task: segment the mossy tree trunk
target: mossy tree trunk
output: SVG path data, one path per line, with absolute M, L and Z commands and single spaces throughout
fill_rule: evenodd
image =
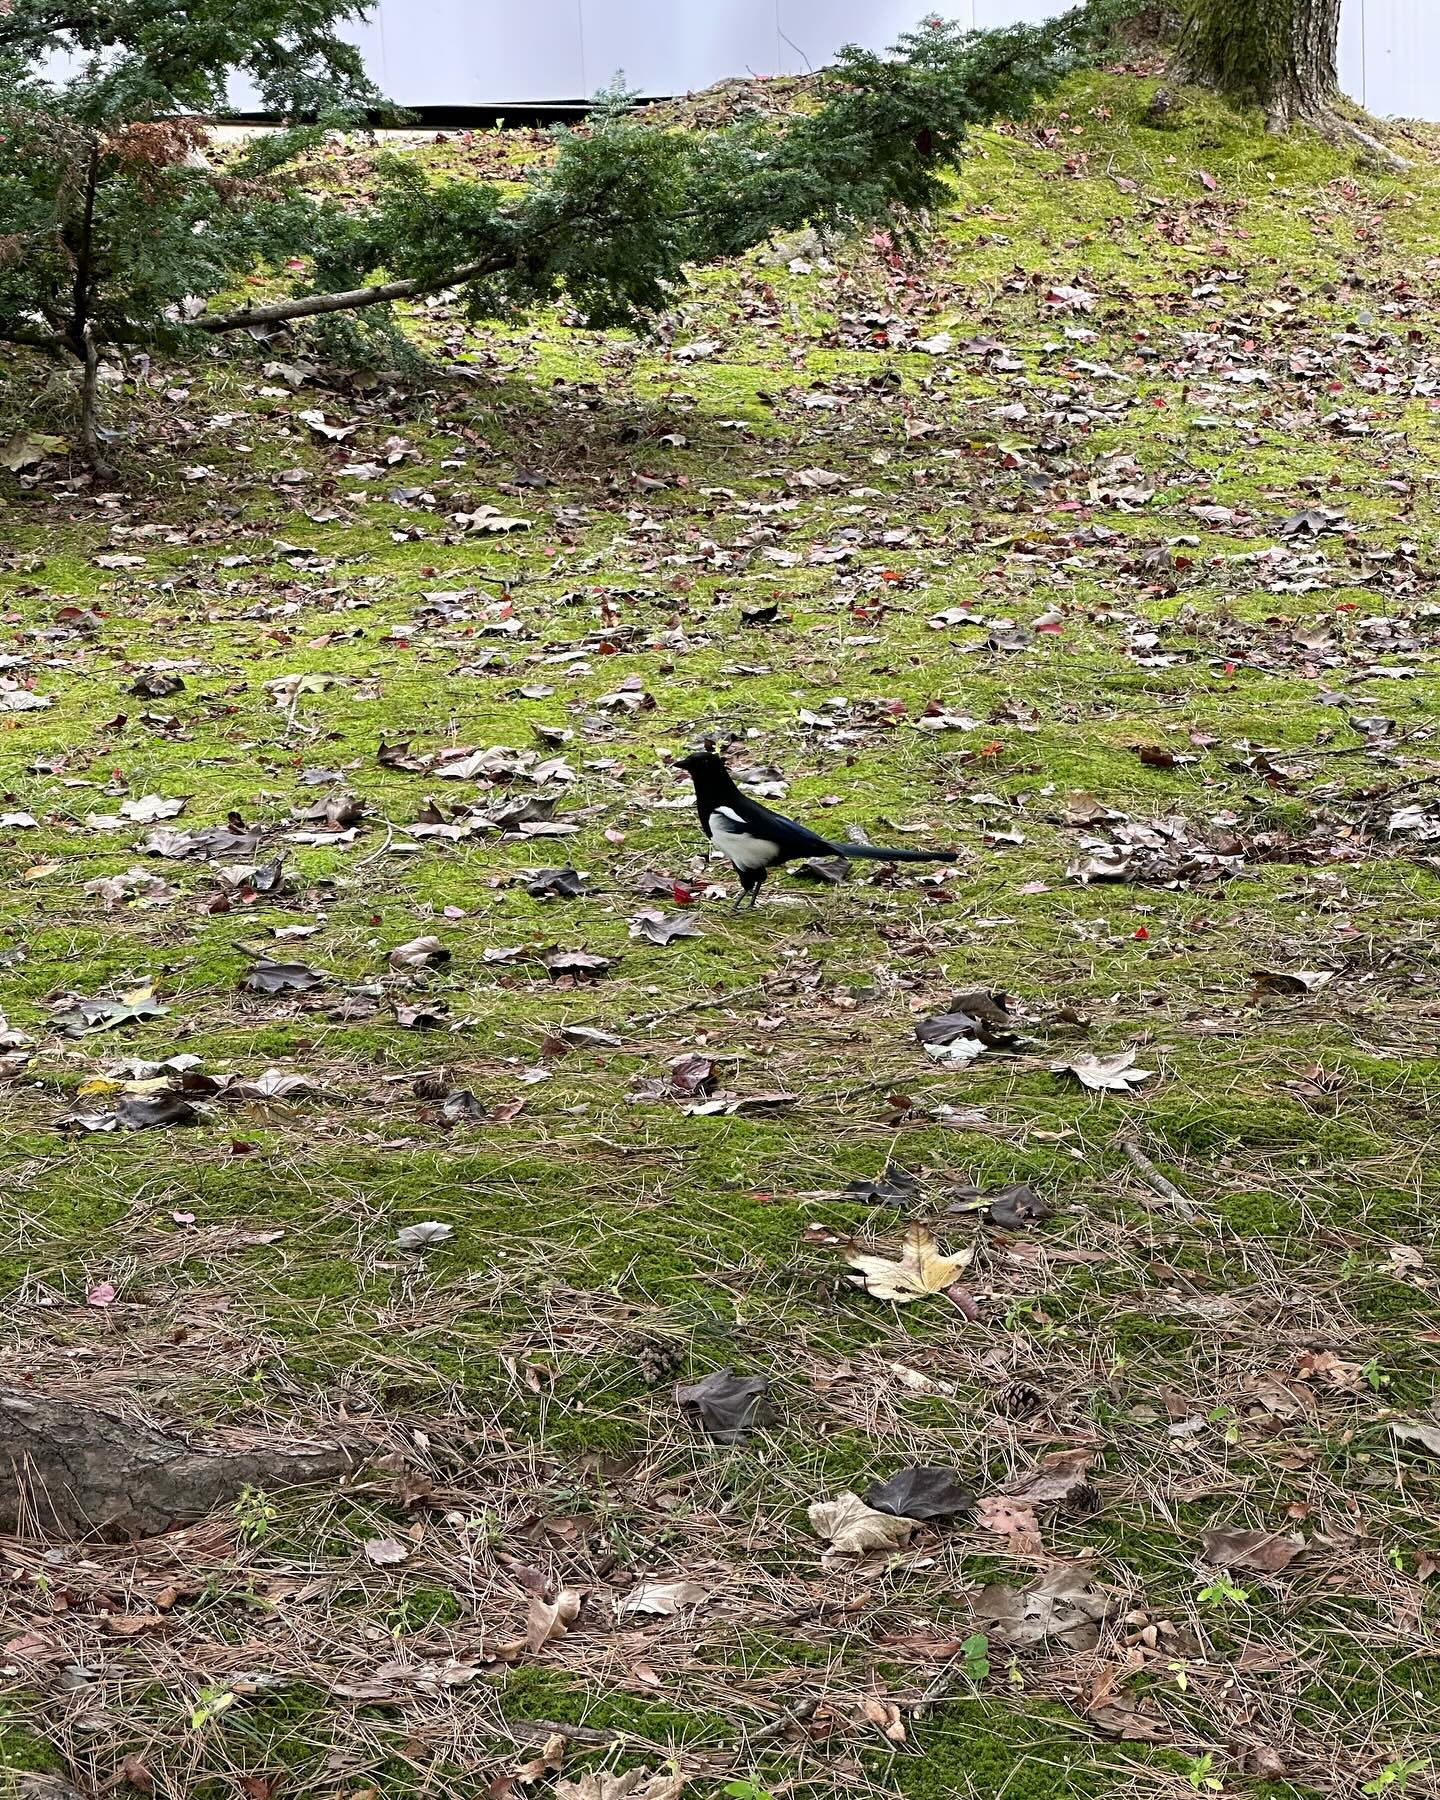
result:
M 1271 130 L 1285 130 L 1293 120 L 1326 116 L 1338 90 L 1337 54 L 1341 0 L 1188 0 L 1181 32 L 1180 64 L 1184 77 L 1213 88 L 1240 104 L 1261 106 Z

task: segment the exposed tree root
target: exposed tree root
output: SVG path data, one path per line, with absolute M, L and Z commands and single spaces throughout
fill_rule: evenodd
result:
M 62 1395 L 0 1390 L 0 1529 L 21 1534 L 95 1534 L 114 1539 L 130 1539 L 165 1531 L 178 1523 L 192 1521 L 229 1502 L 247 1485 L 274 1488 L 338 1479 L 364 1461 L 365 1447 L 335 1443 L 300 1443 L 255 1437 L 200 1444 L 131 1417 Z
M 1330 142 L 1339 144 L 1348 142 L 1358 145 L 1387 168 L 1399 171 L 1408 170 L 1412 164 L 1373 133 L 1333 107 L 1328 105 L 1308 110 L 1300 116 L 1302 122 L 1310 125 Z

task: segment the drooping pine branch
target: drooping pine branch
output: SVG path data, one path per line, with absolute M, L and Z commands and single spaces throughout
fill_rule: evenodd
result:
M 996 117 L 1019 115 L 1079 63 L 1094 57 L 1136 0 L 1097 0 L 1045 24 L 972 33 L 935 19 L 903 39 L 889 56 L 849 47 L 820 79 L 818 109 L 783 128 L 753 123 L 701 134 L 656 129 L 620 107 L 601 110 L 586 133 L 562 133 L 556 165 L 512 202 L 493 187 L 458 183 L 428 184 L 412 164 L 389 163 L 375 211 L 336 233 L 314 273 L 407 270 L 403 277 L 306 294 L 196 319 L 196 327 L 211 334 L 361 308 L 459 287 L 475 316 L 503 316 L 566 293 L 595 325 L 631 324 L 671 303 L 689 268 L 737 254 L 775 234 L 809 224 L 840 229 L 905 220 L 944 201 L 946 169 L 961 152 L 968 129 Z
M 307 295 L 245 307 L 222 313 L 201 315 L 188 323 L 196 331 L 217 335 L 236 330 L 283 324 L 328 314 L 359 310 L 425 295 L 499 273 L 496 263 L 480 261 L 457 268 L 440 277 L 404 279 L 335 292 Z

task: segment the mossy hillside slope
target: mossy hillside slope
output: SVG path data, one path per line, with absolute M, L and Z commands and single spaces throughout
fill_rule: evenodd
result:
M 435 374 L 346 385 L 206 359 L 116 388 L 118 491 L 92 495 L 53 464 L 5 493 L 8 677 L 51 704 L 0 714 L 8 812 L 0 1006 L 35 1048 L 4 1089 L 6 1380 L 72 1378 L 200 1423 L 358 1421 L 389 1435 L 422 1475 L 250 1510 L 190 1546 L 186 1581 L 107 1551 L 69 1569 L 63 1614 L 43 1564 L 21 1562 L 21 1625 L 57 1648 L 12 1660 L 12 1715 L 98 1782 L 140 1754 L 164 1791 L 222 1794 L 236 1778 L 480 1792 L 534 1753 L 535 1720 L 621 1733 L 620 1755 L 680 1759 L 695 1781 L 1030 1795 L 1229 1789 L 1346 1793 L 1381 1778 L 1423 1793 L 1436 1729 L 1426 1587 L 1435 1478 L 1389 1423 L 1426 1418 L 1433 1394 L 1435 958 L 1432 291 L 1424 267 L 1440 195 L 1425 149 L 1400 178 L 1304 138 L 1270 140 L 1195 96 L 1151 124 L 1152 81 L 1089 76 L 1028 126 L 980 134 L 923 254 L 876 242 L 705 275 L 654 343 L 586 332 L 563 315 L 478 333 L 437 303 L 410 321 Z M 756 915 L 731 916 L 666 755 L 704 735 L 730 740 L 747 779 L 823 830 L 962 849 L 954 877 L 772 883 Z M 1050 1449 L 1092 1448 L 1099 1508 L 1043 1517 L 1040 1553 L 969 1522 L 920 1534 L 888 1567 L 822 1569 L 806 1505 L 913 1463 L 952 1465 L 986 1493 Z M 1071 1559 L 1126 1598 L 1099 1660 L 992 1647 L 982 1680 L 956 1661 L 978 1583 L 1029 1577 Z M 131 1133 L 60 1130 L 65 1115 L 116 1104 L 103 1070 L 181 1051 L 214 1070 L 303 1072 L 320 1091 L 276 1103 L 215 1101 L 198 1126 Z M 925 1175 L 919 1208 L 949 1249 L 974 1248 L 965 1297 L 894 1308 L 847 1285 L 841 1239 L 895 1246 L 904 1221 L 844 1191 L 893 1161 Z M 677 1413 L 668 1384 L 726 1365 L 771 1376 L 780 1422 L 746 1447 L 717 1446 Z M 1009 992 L 1028 1045 L 951 1068 L 926 1059 L 913 1025 L 976 985 Z M 260 827 L 261 856 L 142 856 L 153 823 L 90 824 L 149 794 L 185 803 L 172 828 Z M 53 1030 L 54 999 L 149 985 L 166 1014 L 79 1040 Z M 1303 1532 L 1305 1553 L 1274 1575 L 1204 1562 L 1201 1533 L 1224 1524 Z M 1026 1180 L 1055 1210 L 1029 1232 L 950 1212 L 949 1177 L 987 1189 Z M 575 1630 L 511 1661 L 498 1648 L 525 1633 L 531 1571 L 587 1596 Z M 1052 1065 L 1133 1047 L 1152 1077 L 1131 1097 L 1092 1094 Z M 624 1612 L 636 1583 L 687 1575 L 711 1597 L 679 1621 Z M 325 972 L 312 994 L 259 996 L 239 986 L 258 949 Z M 519 799 L 573 832 L 416 832 Z M 500 745 L 568 768 L 450 780 L 442 753 Z M 673 912 L 680 882 L 702 933 L 656 946 L 629 924 L 643 906 Z M 1120 881 L 1072 874 L 1121 830 L 1150 827 Z M 97 1735 L 55 1670 L 82 1663 L 114 1728 Z M 212 868 L 281 852 L 287 885 L 275 895 Z M 418 975 L 389 968 L 392 948 L 433 932 L 451 960 Z M 532 896 L 533 871 L 569 861 L 589 878 L 579 899 Z M 711 1062 L 712 1112 L 665 1088 L 689 1056 Z M 175 891 L 113 900 L 88 885 L 139 867 Z M 395 1247 L 400 1228 L 435 1218 L 455 1235 L 420 1258 Z M 547 971 L 552 946 L 610 959 L 598 979 Z M 342 790 L 364 800 L 355 836 L 318 834 Z M 468 1087 L 486 1116 L 449 1125 L 440 1096 Z M 495 147 L 451 142 L 432 158 L 456 171 Z M 373 1567 L 361 1545 L 404 1537 L 404 1564 Z M 1158 1195 L 1127 1143 L 1189 1198 Z M 183 689 L 136 694 L 139 676 L 175 672 Z M 486 536 L 482 506 L 531 526 Z M 444 1004 L 427 1032 L 396 1010 Z

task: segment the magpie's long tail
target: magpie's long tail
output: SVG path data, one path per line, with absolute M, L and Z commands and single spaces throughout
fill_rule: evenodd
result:
M 892 862 L 952 862 L 958 860 L 958 851 L 943 850 L 896 849 L 847 842 L 830 846 L 834 853 L 848 859 L 868 859 Z

